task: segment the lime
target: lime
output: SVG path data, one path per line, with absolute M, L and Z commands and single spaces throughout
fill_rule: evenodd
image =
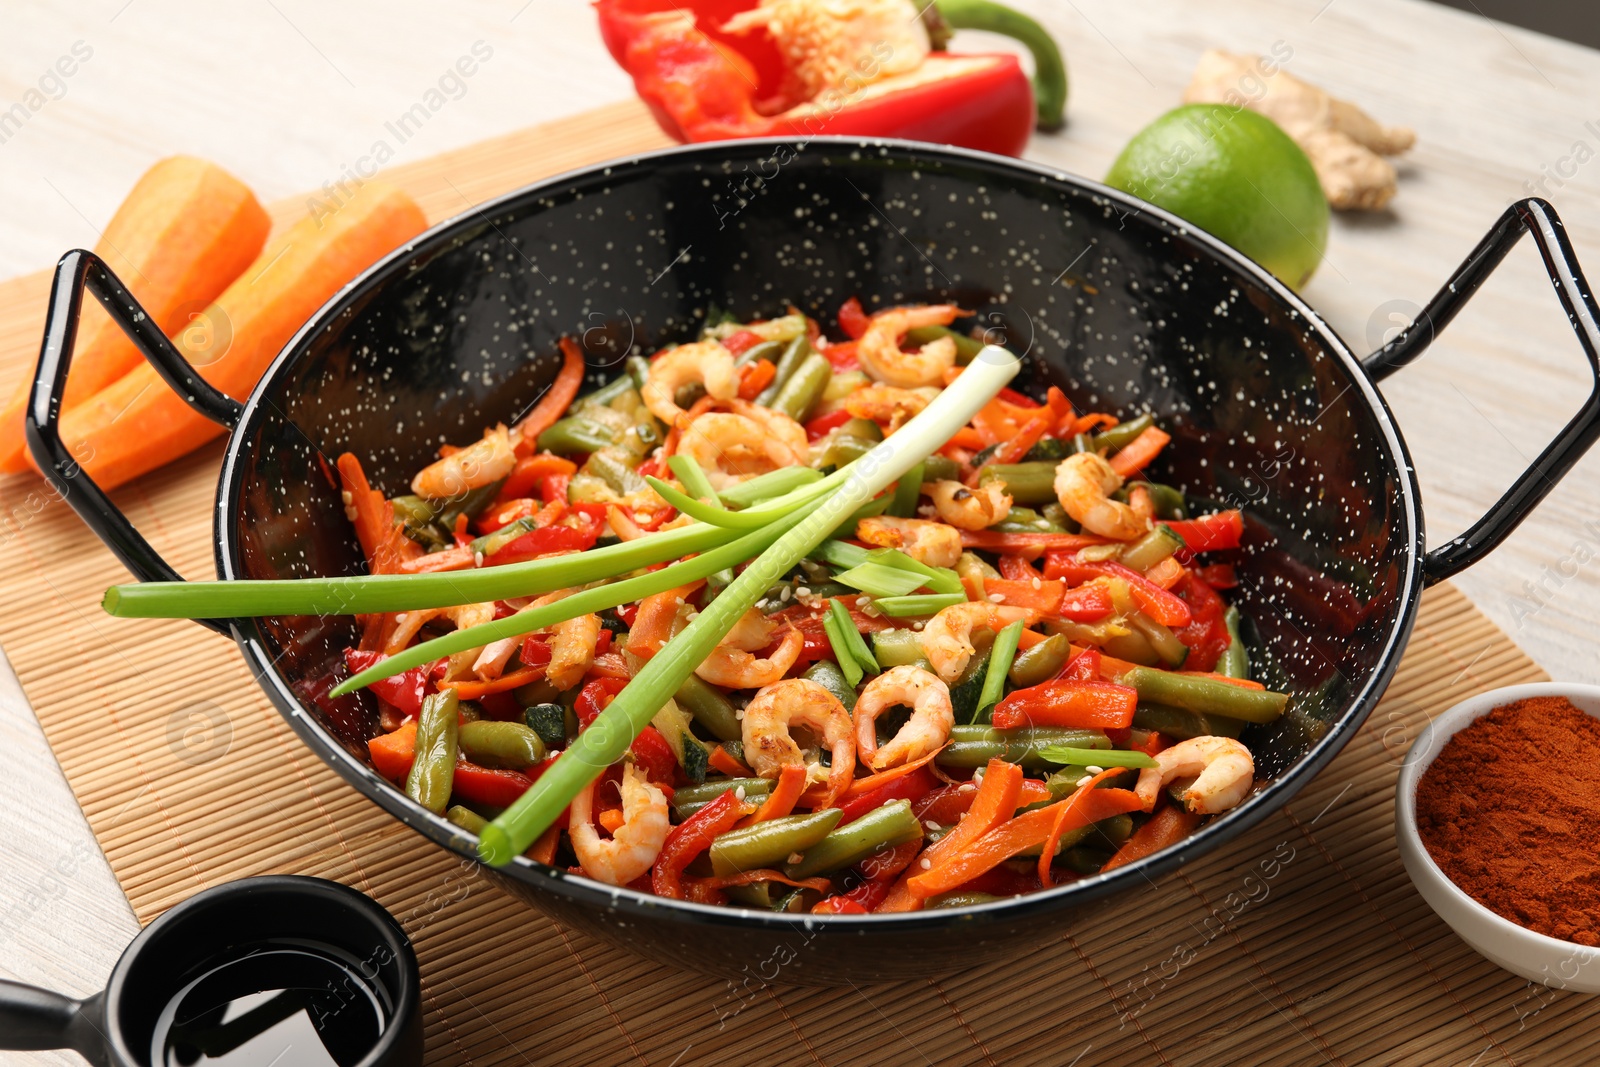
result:
M 1131 139 L 1107 173 L 1106 183 L 1166 209 L 1224 241 L 1255 260 L 1289 286 L 1298 289 L 1308 281 L 1325 253 L 1330 211 L 1312 164 L 1302 149 L 1270 119 L 1253 111 L 1224 104 L 1194 104 L 1173 109 L 1151 123 Z

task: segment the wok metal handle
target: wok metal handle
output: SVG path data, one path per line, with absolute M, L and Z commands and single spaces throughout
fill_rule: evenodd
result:
M 94 253 L 79 249 L 67 253 L 58 263 L 50 295 L 45 331 L 32 393 L 25 417 L 25 430 L 30 452 L 46 480 L 139 581 L 183 581 L 182 576 L 169 566 L 93 481 L 61 439 L 58 426 L 62 397 L 76 344 L 85 288 L 95 296 L 111 317 L 164 379 L 194 411 L 232 431 L 243 413 L 242 405 L 203 380 L 106 265 Z M 226 637 L 230 631 L 223 620 L 196 620 Z
M 1364 370 L 1376 382 L 1417 358 L 1469 300 L 1526 232 L 1532 235 L 1560 301 L 1589 362 L 1595 386 L 1579 411 L 1493 506 L 1468 530 L 1423 556 L 1424 580 L 1430 585 L 1467 568 L 1501 544 L 1600 436 L 1600 313 L 1555 208 L 1542 199 L 1530 198 L 1512 204 L 1415 320 L 1397 336 L 1363 361 Z
M 77 1001 L 45 989 L 0 979 L 0 1049 L 33 1051 L 71 1048 L 77 1051 L 92 1064 L 104 1067 L 108 1064 L 106 1046 L 95 1021 L 101 1010 L 101 999 L 99 993 L 85 1001 Z

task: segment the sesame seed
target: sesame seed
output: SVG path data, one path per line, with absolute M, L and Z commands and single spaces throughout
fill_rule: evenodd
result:
M 999 593 L 988 594 L 987 599 L 994 603 L 1003 603 L 1005 599 L 1004 595 Z
M 798 586 L 795 590 L 795 595 L 801 597 L 806 597 L 811 595 L 811 589 L 806 586 Z
M 404 625 L 407 618 L 407 613 L 401 612 L 396 615 L 395 620 L 397 625 Z
M 742 785 L 736 787 L 735 792 L 736 799 L 742 802 L 745 798 L 745 787 Z
M 477 567 L 482 567 L 484 562 L 484 555 L 481 550 L 474 553 L 474 565 Z
M 1076 782 L 1076 787 L 1081 788 L 1090 783 L 1093 779 L 1093 775 L 1086 775 Z
M 788 862 L 792 864 L 798 864 L 803 858 L 803 853 L 796 852 L 789 855 Z
M 858 597 L 855 602 L 856 606 L 860 607 L 864 607 L 870 604 L 870 597 L 863 595 Z
M 780 602 L 786 602 L 791 599 L 793 592 L 792 587 L 784 586 L 780 593 Z
M 959 788 L 958 792 L 972 792 L 976 790 L 976 786 L 971 783 L 963 783 Z
M 930 831 L 938 829 L 939 825 L 935 820 L 928 819 L 924 821 L 924 826 Z
M 932 866 L 931 860 L 927 858 L 922 858 L 919 864 L 922 870 L 929 870 Z
M 1040 577 L 1036 576 L 1031 579 L 1032 589 L 1038 590 L 1042 588 L 1042 581 Z
M 341 498 L 343 503 L 348 506 L 353 504 L 353 492 L 346 490 L 341 492 Z
M 1090 775 L 1096 775 L 1104 772 L 1104 768 L 1094 765 L 1089 765 L 1084 768 L 1086 773 Z

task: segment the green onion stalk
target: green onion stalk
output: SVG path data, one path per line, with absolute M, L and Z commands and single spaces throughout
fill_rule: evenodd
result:
M 848 474 L 831 493 L 779 520 L 791 525 L 682 631 L 653 656 L 606 709 L 517 801 L 482 829 L 479 856 L 491 866 L 505 866 L 550 827 L 578 793 L 622 755 L 642 729 L 712 651 L 732 626 L 769 588 L 853 514 L 940 447 L 1014 377 L 1020 366 L 1015 356 L 996 346 L 987 346 L 962 375 L 959 388 L 948 388 L 899 431 L 838 474 Z

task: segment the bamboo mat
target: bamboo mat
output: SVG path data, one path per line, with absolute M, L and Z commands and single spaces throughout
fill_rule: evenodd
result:
M 477 871 L 420 839 L 361 798 L 301 746 L 254 685 L 232 645 L 187 623 L 110 619 L 97 608 L 104 587 L 125 577 L 111 556 L 37 480 L 0 480 L 0 637 L 67 777 L 141 922 L 208 885 L 256 873 L 293 872 L 337 878 L 374 895 L 406 925 L 422 959 L 429 1064 L 1025 1064 L 1588 1063 L 1600 1026 L 1600 1001 L 1534 987 L 1479 958 L 1430 912 L 1406 879 L 1391 839 L 1392 790 L 1408 741 L 1427 718 L 1480 689 L 1544 677 L 1517 647 L 1449 585 L 1427 593 L 1413 642 L 1383 703 L 1338 759 L 1294 801 L 1241 840 L 1190 865 L 1120 909 L 1104 909 L 1071 935 L 1042 942 L 1027 958 L 919 983 L 830 989 L 745 986 L 664 969 L 560 927 L 507 897 Z M 391 172 L 435 220 L 544 175 L 664 143 L 640 107 L 627 104 L 541 127 Z M 212 576 L 209 522 L 221 445 L 215 445 L 115 493 L 116 500 L 169 562 L 191 578 Z M 0 285 L 0 373 L 7 381 L 35 359 L 47 280 L 39 274 Z M 280 222 L 306 209 L 294 201 L 275 208 Z

